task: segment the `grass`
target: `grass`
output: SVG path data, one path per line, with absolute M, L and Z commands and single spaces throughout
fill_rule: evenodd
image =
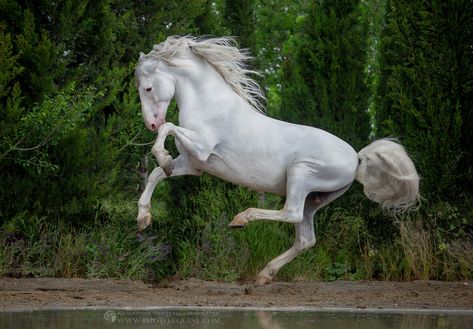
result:
M 164 184 L 156 194 L 152 211 L 154 223 L 145 233 L 137 234 L 135 221 L 136 201 L 124 198 L 104 201 L 96 207 L 96 217 L 83 223 L 70 223 L 45 216 L 41 217 L 24 212 L 4 223 L 0 230 L 0 243 L 5 247 L 0 250 L 0 276 L 118 278 L 157 280 L 174 275 L 212 280 L 236 281 L 252 279 L 269 261 L 289 248 L 295 239 L 293 225 L 281 223 L 253 222 L 242 230 L 230 230 L 227 225 L 238 212 L 262 202 L 256 193 L 204 176 L 198 180 L 198 188 L 178 198 L 179 206 L 168 195 L 173 195 L 171 187 Z M 319 211 L 315 219 L 317 245 L 305 252 L 282 269 L 276 279 L 281 280 L 357 280 L 361 279 L 400 280 L 428 279 L 455 280 L 473 278 L 473 235 L 467 231 L 469 222 L 462 227 L 455 223 L 464 222 L 462 209 L 452 206 L 433 207 L 395 222 L 369 203 L 359 200 L 355 193 Z M 283 198 L 266 195 L 262 207 L 276 209 L 282 207 Z
M 157 264 L 165 251 L 163 245 L 157 237 L 149 235 L 137 235 L 134 222 L 123 221 L 122 215 L 129 213 L 131 209 L 130 205 L 117 207 L 110 209 L 111 204 L 103 204 L 97 215 L 101 217 L 108 212 L 108 220 L 104 221 L 97 220 L 85 226 L 79 227 L 61 222 L 57 224 L 48 223 L 47 217 L 40 218 L 23 214 L 5 225 L 0 232 L 0 241 L 4 246 L 0 256 L 0 275 L 28 277 L 86 277 L 90 278 L 109 277 L 141 279 L 155 278 Z
M 426 230 L 420 220 L 413 221 L 399 222 L 400 238 L 400 247 L 402 248 L 404 255 L 405 269 L 404 278 L 426 280 L 430 278 L 432 270 L 434 257 L 432 249 L 432 240 L 430 232 Z

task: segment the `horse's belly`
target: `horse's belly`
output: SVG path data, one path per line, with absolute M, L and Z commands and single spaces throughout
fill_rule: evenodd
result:
M 224 160 L 217 155 L 212 154 L 205 163 L 199 165 L 200 169 L 210 174 L 235 184 L 244 186 L 257 191 L 266 192 L 282 195 L 286 195 L 286 171 L 282 165 L 278 166 L 267 161 L 253 159 L 246 161 L 239 161 L 235 159 L 228 159 Z

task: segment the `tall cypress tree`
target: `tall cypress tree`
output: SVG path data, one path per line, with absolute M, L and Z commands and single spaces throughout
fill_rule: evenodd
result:
M 229 27 L 232 34 L 237 37 L 240 46 L 251 49 L 253 48 L 253 36 L 255 20 L 254 19 L 255 0 L 240 0 L 242 1 L 225 0 L 224 15 L 225 24 Z
M 286 47 L 286 60 L 284 68 L 281 116 L 285 119 L 293 122 L 311 125 L 327 130 L 341 137 L 358 149 L 366 145 L 370 129 L 370 122 L 367 110 L 369 95 L 369 89 L 366 83 L 365 67 L 367 52 L 367 24 L 361 20 L 361 13 L 356 0 L 338 0 L 336 1 L 315 1 L 310 8 L 306 25 L 302 35 L 298 38 L 293 38 L 292 43 Z
M 459 193 L 464 192 L 471 188 L 473 167 L 472 137 L 473 75 L 472 57 L 473 37 L 473 7 L 469 0 L 441 1 L 422 1 L 392 0 L 387 2 L 386 24 L 381 41 L 381 74 L 376 103 L 376 117 L 379 136 L 389 135 L 398 137 L 412 154 L 422 177 L 422 194 L 430 199 L 442 200 L 457 198 Z

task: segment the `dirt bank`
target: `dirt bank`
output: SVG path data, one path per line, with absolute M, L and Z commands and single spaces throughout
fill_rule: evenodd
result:
M 72 306 L 76 307 L 89 306 L 109 307 L 140 306 L 241 306 L 288 307 L 306 306 L 312 307 L 398 308 L 451 309 L 473 310 L 473 282 L 439 282 L 435 281 L 389 282 L 360 281 L 356 282 L 339 281 L 331 282 L 276 282 L 260 287 L 254 287 L 252 283 L 231 283 L 211 282 L 193 279 L 174 281 L 158 284 L 149 284 L 139 281 L 117 280 L 60 279 L 54 278 L 21 279 L 2 278 L 0 282 L 0 309 L 5 310 L 16 308 L 37 307 Z

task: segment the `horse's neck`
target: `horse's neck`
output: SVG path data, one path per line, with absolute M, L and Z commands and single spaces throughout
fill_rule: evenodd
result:
M 176 79 L 176 91 L 175 96 L 179 111 L 179 125 L 184 126 L 197 122 L 202 123 L 210 120 L 213 121 L 217 118 L 223 120 L 229 117 L 228 112 L 235 108 L 241 107 L 244 102 L 232 89 L 216 71 L 210 67 L 190 72 L 187 74 L 179 75 Z

